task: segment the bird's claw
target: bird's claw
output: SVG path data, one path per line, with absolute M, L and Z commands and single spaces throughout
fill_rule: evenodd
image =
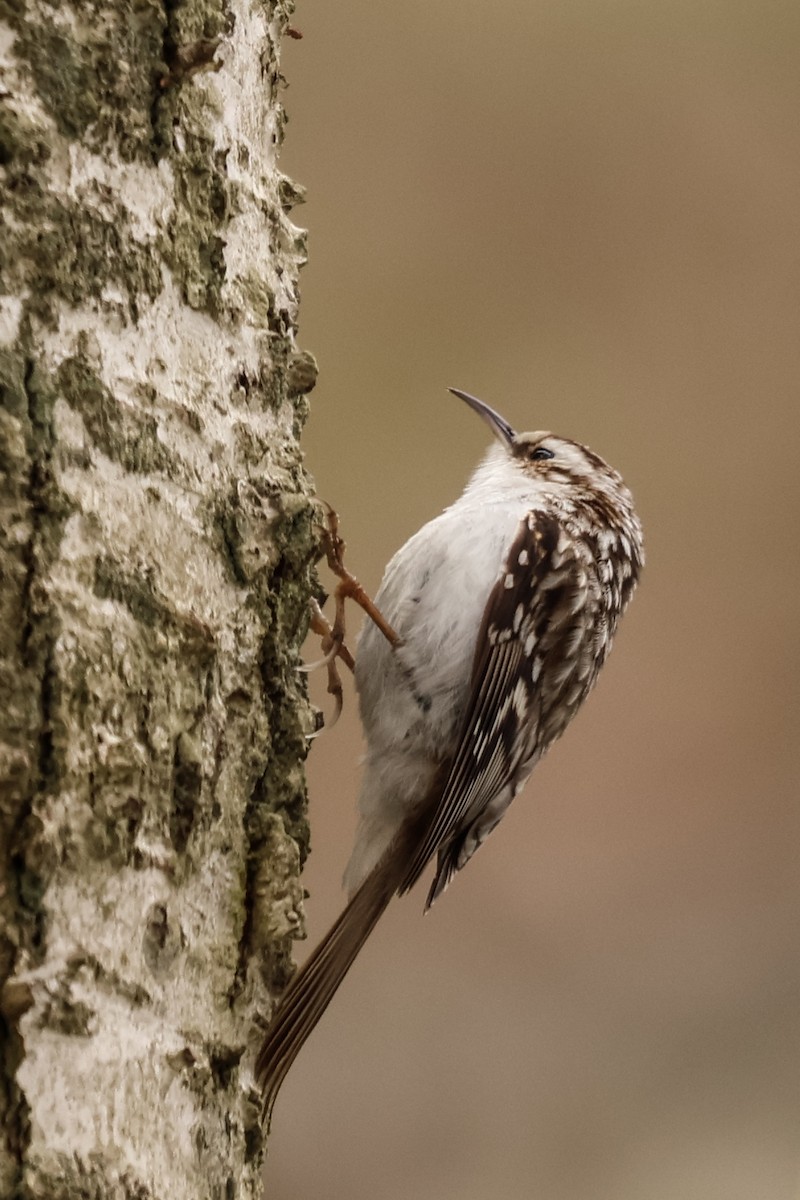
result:
M 322 529 L 321 545 L 330 569 L 339 581 L 334 594 L 335 611 L 333 625 L 328 621 L 316 600 L 311 600 L 311 631 L 320 636 L 323 657 L 298 669 L 305 674 L 324 666 L 328 674 L 327 692 L 334 697 L 334 715 L 324 726 L 330 730 L 336 723 L 343 708 L 343 687 L 337 664 L 338 658 L 353 672 L 354 659 L 345 642 L 345 601 L 353 598 L 379 628 L 394 649 L 400 645 L 400 639 L 379 611 L 356 578 L 344 566 L 345 543 L 339 533 L 338 515 L 327 502 L 319 501 L 325 513 Z M 319 734 L 319 730 L 309 736 L 310 741 Z
M 354 660 L 343 639 L 343 633 L 339 634 L 330 624 L 324 615 L 316 599 L 310 601 L 311 612 L 310 629 L 321 637 L 323 657 L 315 662 L 303 665 L 298 668 L 302 673 L 308 673 L 322 666 L 327 668 L 328 679 L 327 692 L 334 697 L 334 712 L 332 717 L 324 723 L 323 727 L 308 735 L 307 740 L 312 740 L 317 737 L 323 728 L 330 729 L 336 724 L 342 711 L 343 703 L 343 687 L 336 661 L 339 657 L 352 672 L 354 668 Z
M 328 666 L 338 654 L 341 648 L 340 644 L 333 642 L 323 657 L 307 664 L 302 664 L 298 667 L 299 673 L 309 674 L 323 666 Z
M 398 646 L 400 642 L 399 636 L 386 620 L 357 579 L 344 565 L 344 556 L 346 544 L 339 533 L 338 515 L 331 506 L 323 502 L 326 514 L 326 518 L 322 536 L 322 546 L 329 567 L 339 580 L 334 595 L 336 607 L 332 635 L 343 639 L 345 624 L 344 614 L 346 598 L 352 599 L 358 604 L 383 634 L 393 648 Z

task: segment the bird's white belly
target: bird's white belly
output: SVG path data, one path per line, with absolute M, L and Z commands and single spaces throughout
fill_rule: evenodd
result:
M 356 652 L 356 682 L 368 748 L 359 803 L 359 823 L 355 847 L 344 881 L 351 892 L 381 856 L 406 814 L 424 798 L 454 737 L 466 706 L 477 638 L 489 593 L 502 570 L 508 546 L 527 508 L 506 501 L 479 505 L 474 512 L 447 510 L 412 537 L 390 561 L 375 602 L 403 642 L 396 652 L 370 621 L 364 627 Z

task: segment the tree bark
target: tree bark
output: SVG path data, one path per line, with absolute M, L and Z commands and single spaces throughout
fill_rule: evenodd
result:
M 250 1061 L 303 921 L 299 871 L 307 843 L 303 762 L 310 714 L 295 664 L 305 627 L 316 535 L 297 443 L 315 373 L 313 358 L 296 350 L 297 276 L 305 256 L 304 234 L 286 216 L 299 193 L 275 165 L 284 123 L 278 55 L 291 4 L 285 0 L 0 0 L 0 172 L 4 216 L 0 310 L 0 987 L 0 1195 L 20 1197 L 246 1197 L 260 1193 L 261 1132 Z

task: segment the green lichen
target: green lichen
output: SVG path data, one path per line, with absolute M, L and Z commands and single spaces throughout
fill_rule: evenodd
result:
M 256 947 L 265 977 L 273 988 L 283 986 L 291 970 L 291 944 L 295 930 L 276 943 L 269 913 L 264 913 L 262 875 L 273 871 L 276 823 L 296 847 L 300 865 L 305 860 L 310 845 L 305 778 L 301 765 L 306 755 L 309 710 L 304 675 L 297 673 L 297 653 L 308 626 L 308 597 L 312 587 L 312 564 L 318 555 L 318 535 L 306 477 L 297 456 L 280 465 L 273 463 L 270 473 L 275 480 L 275 492 L 271 497 L 269 539 L 275 555 L 260 571 L 248 571 L 249 594 L 245 604 L 258 608 L 265 634 L 261 649 L 260 672 L 264 706 L 269 726 L 266 761 L 247 801 L 244 824 L 248 847 L 241 964 Z M 260 536 L 251 515 L 236 520 L 236 503 L 229 509 L 228 548 L 233 563 L 252 560 L 247 543 Z M 269 954 L 261 953 L 269 945 Z
M 56 4 L 52 17 L 41 4 L 35 21 L 6 0 L 0 6 L 0 13 L 15 32 L 14 54 L 28 65 L 40 100 L 59 133 L 69 139 L 80 138 L 89 148 L 99 151 L 113 141 L 123 159 L 153 158 L 152 110 L 159 78 L 164 74 L 164 38 L 167 26 L 164 5 L 157 0 L 119 0 L 114 6 L 102 5 L 102 19 L 81 21 L 80 37 L 75 37 L 71 26 L 59 23 Z
M 265 813 L 280 812 L 287 832 L 298 844 L 302 863 L 307 855 L 309 839 L 304 778 L 297 772 L 297 764 L 303 761 L 308 750 L 307 730 L 301 722 L 301 714 L 307 712 L 308 703 L 304 676 L 297 672 L 297 648 L 304 638 L 308 625 L 308 598 L 311 587 L 310 567 L 318 552 L 318 539 L 313 510 L 304 493 L 296 492 L 299 504 L 285 506 L 281 524 L 272 532 L 280 558 L 258 599 L 269 613 L 269 634 L 262 647 L 261 672 L 264 691 L 270 714 L 272 752 L 267 774 L 262 780 L 249 810 L 250 827 L 257 838 L 265 834 L 259 823 Z
M 128 471 L 145 474 L 165 473 L 174 478 L 181 475 L 180 465 L 158 438 L 158 423 L 154 415 L 146 412 L 134 411 L 120 403 L 100 379 L 85 357 L 75 355 L 66 359 L 55 372 L 54 383 L 58 393 L 82 418 L 87 432 L 94 443 L 101 451 Z
M 170 159 L 174 181 L 174 209 L 160 243 L 160 252 L 176 278 L 186 302 L 194 308 L 219 315 L 222 284 L 225 278 L 224 229 L 236 206 L 226 168 L 226 152 L 216 149 L 208 128 L 220 118 L 206 89 L 195 88 L 177 72 L 172 73 L 154 107 L 154 129 L 158 153 Z M 170 71 L 184 49 L 200 43 L 212 44 L 229 32 L 229 19 L 221 0 L 181 0 L 167 5 L 168 21 L 164 39 L 165 55 Z
M 11 462 L 7 459 L 10 454 L 17 462 L 25 444 L 20 440 L 20 422 L 28 422 L 28 401 L 25 382 L 27 363 L 20 347 L 0 347 L 0 415 L 3 419 L 3 427 L 6 432 L 6 437 L 0 441 L 0 466 L 5 470 L 10 470 Z
M 274 295 L 263 276 L 251 271 L 237 280 L 237 285 L 250 312 L 252 321 L 263 326 L 268 326 L 275 304 Z
M 6 105 L 0 108 L 0 164 L 18 173 L 45 163 L 51 154 L 51 149 L 40 127 L 15 111 L 10 106 Z
M 166 230 L 160 241 L 160 249 L 165 261 L 171 268 L 187 303 L 215 315 L 219 314 L 221 289 L 225 278 L 224 245 L 224 228 L 229 217 L 226 153 L 214 149 L 213 139 L 207 131 L 205 100 L 199 92 L 185 92 L 181 98 L 181 147 L 172 156 L 175 206 Z
M 318 367 L 314 355 L 307 351 L 301 350 L 293 353 L 287 365 L 286 378 L 288 396 L 293 399 L 303 396 L 310 392 L 315 386 L 318 374 Z
M 201 749 L 196 740 L 184 730 L 176 740 L 173 767 L 173 774 L 169 818 L 170 838 L 175 849 L 180 855 L 185 850 L 200 808 L 200 796 L 203 783 L 203 761 Z
M 40 22 L 24 22 L 19 29 L 15 52 L 27 61 L 35 82 L 37 93 L 60 132 L 70 138 L 86 133 L 88 127 L 96 121 L 100 111 L 96 75 L 90 46 L 82 45 L 72 37 L 68 37 L 45 18 Z
M 104 600 L 113 600 L 126 608 L 138 624 L 148 629 L 161 628 L 169 614 L 164 605 L 153 592 L 152 580 L 144 576 L 125 571 L 117 562 L 100 554 L 95 561 L 95 566 L 92 590 L 97 597 Z
M 26 154 L 16 155 L 9 169 L 5 198 L 11 218 L 0 249 L 0 275 L 6 293 L 30 292 L 28 311 L 46 324 L 55 323 L 58 299 L 75 306 L 88 301 L 100 301 L 107 284 L 114 283 L 130 298 L 123 316 L 135 320 L 138 312 L 137 297 L 142 294 L 154 298 L 163 287 L 159 255 L 155 243 L 137 240 L 131 234 L 127 208 L 97 183 L 86 184 L 74 200 L 65 201 L 44 190 L 35 172 L 29 168 L 33 144 L 30 138 L 24 144 L 17 140 L 15 147 L 22 146 Z
M 24 382 L 29 428 L 29 496 L 34 515 L 34 531 L 30 549 L 32 559 L 31 575 L 45 574 L 58 553 L 65 522 L 74 509 L 73 503 L 60 486 L 53 468 L 53 456 L 55 451 L 54 412 L 57 393 L 52 376 L 36 363 L 27 360 Z M 31 617 L 37 625 L 36 634 L 40 632 L 38 623 L 46 623 L 45 618 L 50 609 L 48 598 L 33 587 L 28 597 L 31 610 Z
M 203 40 L 212 40 L 221 36 L 227 31 L 231 19 L 222 0 L 173 0 L 166 4 L 168 19 L 167 41 L 174 46 L 180 46 Z
M 32 309 L 41 320 L 53 321 L 57 297 L 74 305 L 102 298 L 104 288 L 113 281 L 129 299 L 128 314 L 135 321 L 137 295 L 156 296 L 162 288 L 162 261 L 170 265 L 189 305 L 217 314 L 224 275 L 224 229 L 232 209 L 224 152 L 216 151 L 208 132 L 208 91 L 171 81 L 169 59 L 183 45 L 199 38 L 216 39 L 226 32 L 226 14 L 221 0 L 194 0 L 162 6 L 154 0 L 132 0 L 103 10 L 103 19 L 83 25 L 80 39 L 45 12 L 41 21 L 29 22 L 6 3 L 7 19 L 16 33 L 15 53 L 28 66 L 45 109 L 59 134 L 99 153 L 112 142 L 124 160 L 169 157 L 173 165 L 175 203 L 168 227 L 155 244 L 132 237 L 126 206 L 93 183 L 70 203 L 49 193 L 42 169 L 50 153 L 49 130 L 31 125 L 7 106 L 0 120 L 0 163 L 9 170 L 4 191 L 12 218 L 0 255 L 5 291 L 14 292 L 26 284 L 36 298 Z

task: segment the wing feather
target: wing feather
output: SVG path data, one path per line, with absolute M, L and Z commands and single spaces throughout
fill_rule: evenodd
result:
M 465 833 L 497 797 L 512 785 L 518 763 L 531 755 L 537 736 L 535 671 L 526 668 L 533 663 L 546 616 L 545 581 L 552 576 L 552 563 L 561 531 L 554 517 L 534 511 L 523 519 L 510 546 L 502 571 L 489 596 L 477 640 L 468 701 L 454 755 L 438 801 L 399 890 L 405 893 L 416 883 L 431 858 L 438 853 L 440 865 L 429 899 L 430 904 L 458 867 L 448 856 L 448 850 L 460 844 Z M 516 686 L 526 676 L 524 689 Z

